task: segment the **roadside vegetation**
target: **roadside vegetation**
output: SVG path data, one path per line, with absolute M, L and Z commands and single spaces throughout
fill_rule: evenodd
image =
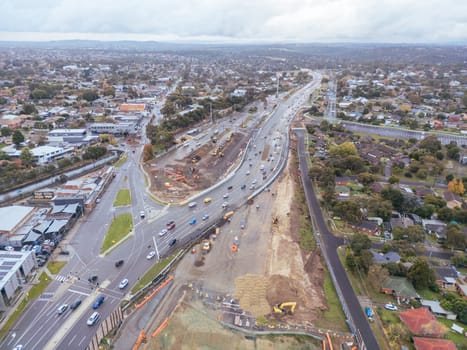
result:
M 15 311 L 13 312 L 0 331 L 0 339 L 3 339 L 8 333 L 13 325 L 17 320 L 20 316 L 26 307 L 29 301 L 33 300 L 40 296 L 47 287 L 51 281 L 47 274 L 44 271 L 39 277 L 38 283 L 32 286 L 28 292 L 26 292 L 26 295 L 17 307 Z
M 126 153 L 122 155 L 114 164 L 115 167 L 119 167 L 123 165 L 126 161 L 128 157 Z
M 326 273 L 323 286 L 328 308 L 328 310 L 323 312 L 323 318 L 319 318 L 316 324 L 318 327 L 332 329 L 345 332 L 349 329 L 345 321 L 345 316 L 340 302 L 336 291 L 329 273 Z
M 101 254 L 107 251 L 116 244 L 117 244 L 129 234 L 133 227 L 132 217 L 131 213 L 125 213 L 119 215 L 115 217 L 111 224 L 109 229 L 104 239 L 100 252 Z
M 127 206 L 131 204 L 131 199 L 130 190 L 128 189 L 120 189 L 118 193 L 113 205 L 114 207 L 123 206 Z
M 51 273 L 55 275 L 59 273 L 60 271 L 67 263 L 66 261 L 52 261 L 48 263 L 47 267 L 50 272 Z
M 166 266 L 172 262 L 178 253 L 178 251 L 175 252 L 175 253 L 168 257 L 162 259 L 152 266 L 138 281 L 131 290 L 131 294 L 135 294 L 136 293 L 152 281 Z

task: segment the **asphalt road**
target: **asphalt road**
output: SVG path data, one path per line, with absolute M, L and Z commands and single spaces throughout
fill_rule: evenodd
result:
M 311 181 L 308 176 L 308 166 L 306 160 L 306 152 L 304 142 L 304 131 L 297 131 L 298 139 L 298 153 L 300 168 L 308 205 L 310 209 L 310 213 L 315 220 L 319 233 L 321 247 L 327 256 L 331 266 L 327 267 L 332 270 L 338 284 L 335 289 L 339 289 L 345 301 L 346 307 L 350 315 L 357 330 L 359 331 L 367 349 L 375 350 L 380 348 L 378 344 L 368 321 L 347 276 L 347 274 L 340 260 L 337 252 L 337 248 L 344 243 L 343 239 L 335 237 L 327 228 L 322 212 Z
M 151 266 L 158 259 L 147 260 L 146 256 L 149 251 L 155 249 L 152 238 L 155 238 L 157 250 L 161 256 L 167 255 L 178 246 L 194 238 L 205 228 L 226 212 L 243 204 L 249 196 L 267 187 L 280 172 L 282 164 L 286 161 L 287 147 L 286 131 L 294 115 L 311 90 L 319 86 L 319 82 L 315 81 L 298 91 L 286 101 L 278 101 L 276 109 L 262 125 L 257 125 L 245 154 L 240 155 L 234 173 L 212 188 L 192 199 L 198 203 L 193 209 L 186 206 L 164 206 L 154 203 L 146 193 L 146 186 L 138 165 L 142 146 L 136 148 L 134 154 L 131 149 L 127 149 L 128 161 L 118 169 L 117 175 L 106 191 L 97 207 L 80 224 L 72 238 L 67 239 L 60 244 L 71 251 L 70 259 L 57 278 L 49 286 L 41 298 L 37 299 L 30 304 L 0 347 L 7 349 L 21 343 L 26 349 L 64 348 L 79 349 L 84 348 L 88 345 L 96 327 L 87 326 L 86 321 L 93 311 L 90 307 L 98 295 L 105 295 L 105 301 L 98 310 L 101 314 L 101 320 L 105 319 L 117 306 L 124 295 Z M 107 256 L 99 256 L 102 239 L 105 235 L 114 216 L 124 212 L 129 212 L 133 215 L 134 236 L 122 243 Z M 132 199 L 131 207 L 113 209 L 113 202 L 118 191 L 121 187 L 130 188 Z M 70 304 L 79 298 L 84 303 L 75 311 L 67 310 L 63 315 L 58 315 L 56 308 L 63 303 Z M 161 238 L 158 234 L 172 220 L 176 222 L 176 227 Z M 122 278 L 129 278 L 129 284 L 123 292 L 117 287 Z M 99 286 L 102 291 L 97 291 L 98 286 L 87 281 L 90 275 L 97 275 Z M 121 259 L 125 261 L 122 267 L 116 269 L 114 262 Z M 265 180 L 260 172 L 263 164 L 267 175 Z M 177 245 L 170 247 L 169 243 L 173 238 L 177 239 Z M 211 203 L 206 204 L 202 201 L 206 197 L 212 198 Z M 145 211 L 145 219 L 140 218 L 139 211 Z M 222 209 L 222 202 L 228 202 L 228 208 Z M 188 223 L 193 217 L 197 220 L 192 226 Z M 208 220 L 202 221 L 203 215 L 209 215 Z M 249 188 L 256 179 L 255 189 Z M 269 158 L 263 154 L 269 148 Z M 255 128 L 254 121 L 248 127 Z M 243 185 L 247 185 L 245 190 L 239 189 Z M 222 197 L 228 193 L 227 199 Z

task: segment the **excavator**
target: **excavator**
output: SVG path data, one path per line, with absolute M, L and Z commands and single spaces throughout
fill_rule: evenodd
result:
M 297 303 L 295 302 L 282 302 L 284 303 L 280 303 L 273 306 L 273 311 L 274 313 L 283 315 L 290 314 L 290 315 L 294 313 Z

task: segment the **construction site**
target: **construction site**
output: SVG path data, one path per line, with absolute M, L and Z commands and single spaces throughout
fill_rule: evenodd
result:
M 328 336 L 334 345 L 353 340 L 345 325 L 345 320 L 332 326 L 332 335 L 326 335 L 330 330 L 321 326 L 327 322 L 319 322 L 328 307 L 323 285 L 326 272 L 319 248 L 309 253 L 301 249 L 298 242 L 299 212 L 293 199 L 298 177 L 289 162 L 287 168 L 271 188 L 254 199 L 254 205 L 246 205 L 232 213 L 222 226 L 194 247 L 179 263 L 173 274 L 173 281 L 164 299 L 160 317 L 155 317 L 153 322 L 146 328 L 155 336 L 146 338 L 146 343 L 140 345 L 140 349 L 226 349 L 226 343 L 230 349 L 321 349 Z M 213 161 L 213 156 L 206 151 L 203 161 Z

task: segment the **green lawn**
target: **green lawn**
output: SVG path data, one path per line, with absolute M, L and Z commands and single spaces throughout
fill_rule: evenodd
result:
M 114 164 L 115 167 L 119 167 L 123 165 L 126 161 L 128 157 L 127 154 L 125 154 L 119 158 Z
M 437 318 L 438 321 L 446 326 L 449 330 L 445 337 L 448 339 L 452 340 L 456 345 L 465 344 L 465 339 L 463 335 L 458 333 L 451 330 L 452 324 L 455 323 L 460 326 L 464 328 L 464 332 L 467 326 L 458 321 L 455 321 L 449 320 L 445 318 Z
M 139 280 L 137 284 L 131 289 L 131 293 L 134 294 L 136 293 L 153 280 L 170 262 L 174 259 L 178 252 L 177 250 L 174 254 L 166 258 L 162 259 L 151 267 Z
M 421 299 L 430 300 L 439 300 L 440 298 L 440 294 L 432 291 L 428 289 L 423 289 L 425 290 L 417 290 L 417 293 L 423 298 Z
M 65 266 L 67 262 L 65 261 L 50 261 L 47 267 L 50 272 L 55 275 L 59 273 L 61 269 Z
M 31 287 L 31 289 L 26 294 L 26 296 L 21 302 L 5 324 L 0 331 L 0 339 L 2 339 L 6 336 L 13 325 L 22 313 L 26 307 L 29 301 L 36 298 L 42 294 L 42 293 L 47 287 L 51 280 L 44 271 L 39 277 L 39 282 Z
M 108 231 L 105 237 L 101 248 L 100 253 L 104 253 L 115 244 L 122 240 L 131 231 L 133 226 L 132 217 L 131 213 L 125 213 L 119 215 L 114 218 Z
M 116 207 L 119 206 L 126 206 L 131 204 L 131 200 L 130 191 L 129 189 L 120 189 L 118 193 L 113 205 Z
M 323 319 L 318 320 L 317 325 L 323 328 L 330 328 L 341 331 L 346 332 L 348 331 L 348 327 L 345 321 L 345 316 L 329 273 L 326 273 L 323 288 L 324 286 L 324 292 L 327 300 L 328 310 L 323 313 Z

